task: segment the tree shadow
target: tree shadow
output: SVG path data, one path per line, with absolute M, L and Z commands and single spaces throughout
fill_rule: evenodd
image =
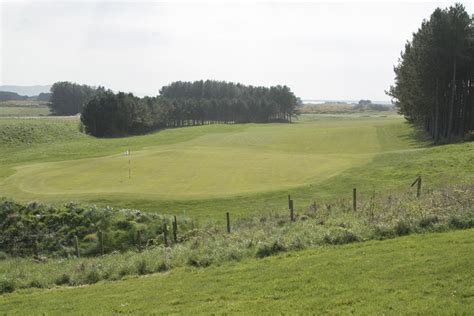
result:
M 399 138 L 403 140 L 408 142 L 410 145 L 414 145 L 418 147 L 431 147 L 436 146 L 436 145 L 430 135 L 420 126 L 413 124 L 409 122 L 403 122 L 410 127 L 408 132 L 397 136 Z

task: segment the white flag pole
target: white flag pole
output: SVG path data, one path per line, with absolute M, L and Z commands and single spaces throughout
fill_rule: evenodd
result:
M 130 150 L 127 151 L 128 155 L 128 159 L 129 179 L 131 179 L 131 154 Z

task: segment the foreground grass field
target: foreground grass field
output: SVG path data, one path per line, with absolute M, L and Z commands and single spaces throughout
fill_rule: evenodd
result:
M 448 314 L 469 315 L 474 309 L 474 286 L 472 282 L 474 267 L 474 229 L 461 231 L 416 235 L 384 241 L 374 241 L 341 246 L 323 247 L 317 249 L 288 253 L 259 260 L 252 259 L 236 264 L 224 264 L 220 267 L 175 269 L 167 273 L 115 282 L 103 282 L 90 286 L 75 288 L 58 288 L 51 290 L 27 290 L 0 296 L 0 313 L 13 314 L 56 314 L 73 313 L 78 314 L 147 313 L 230 313 L 234 312 L 265 313 L 374 314 Z
M 305 207 L 315 200 L 319 202 L 349 198 L 354 185 L 359 189 L 361 201 L 366 201 L 373 192 L 388 193 L 394 190 L 406 190 L 416 175 L 422 174 L 426 185 L 433 187 L 452 182 L 471 183 L 474 177 L 473 144 L 462 144 L 431 148 L 416 138 L 416 132 L 397 115 L 304 115 L 296 124 L 268 124 L 216 125 L 166 130 L 149 135 L 117 139 L 96 139 L 79 133 L 77 120 L 0 120 L 0 147 L 5 154 L 0 157 L 0 193 L 21 201 L 37 200 L 52 203 L 61 203 L 71 200 L 136 208 L 167 213 L 184 214 L 196 218 L 221 220 L 219 213 L 230 211 L 239 217 L 261 211 L 285 209 L 287 193 L 294 196 L 296 209 Z M 131 165 L 132 177 L 128 179 L 128 158 L 122 154 L 129 148 L 132 152 Z

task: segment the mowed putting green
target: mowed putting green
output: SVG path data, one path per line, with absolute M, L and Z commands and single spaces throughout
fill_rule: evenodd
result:
M 397 116 L 371 118 L 351 117 L 329 118 L 319 117 L 307 117 L 294 124 L 265 124 L 223 125 L 183 128 L 178 132 L 190 134 L 184 140 L 168 144 L 153 144 L 153 137 L 140 149 L 131 151 L 131 178 L 129 178 L 129 157 L 120 152 L 102 157 L 41 163 L 30 163 L 14 166 L 15 172 L 0 183 L 0 189 L 6 196 L 46 200 L 95 197 L 104 195 L 110 198 L 132 197 L 136 199 L 169 199 L 173 200 L 218 198 L 281 190 L 321 182 L 346 170 L 369 163 L 376 155 L 383 152 L 405 150 L 416 146 L 400 136 L 407 131 L 401 118 Z M 123 144 L 134 140 L 125 138 Z M 171 134 L 179 129 L 166 131 Z M 211 133 L 202 133 L 204 128 Z M 105 147 L 108 140 L 102 140 Z

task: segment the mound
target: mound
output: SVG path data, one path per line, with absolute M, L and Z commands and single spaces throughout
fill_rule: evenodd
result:
M 42 119 L 2 119 L 0 122 L 0 146 L 15 146 L 39 144 L 51 143 L 61 141 L 76 139 L 86 137 L 80 133 L 77 120 L 62 120 L 50 119 L 46 120 Z

